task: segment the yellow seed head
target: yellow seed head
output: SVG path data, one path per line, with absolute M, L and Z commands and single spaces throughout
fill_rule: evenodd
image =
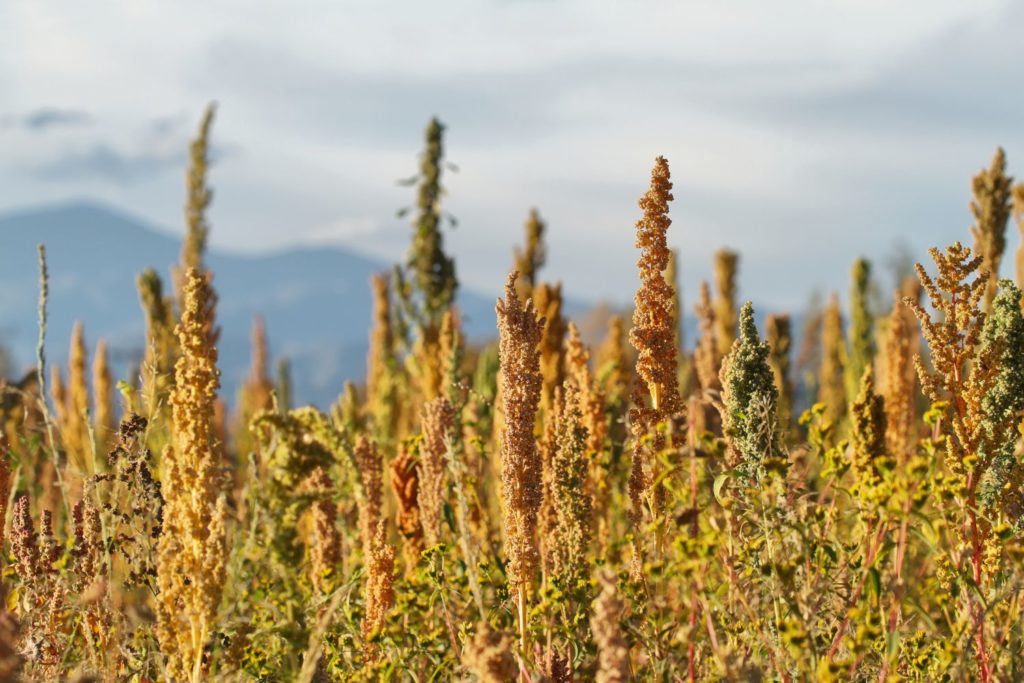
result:
M 844 381 L 845 358 L 842 315 L 838 297 L 833 293 L 823 315 L 822 322 L 821 342 L 822 346 L 821 364 L 819 374 L 818 401 L 826 406 L 826 416 L 833 422 L 837 422 L 846 412 L 846 393 Z
M 599 575 L 601 591 L 594 603 L 594 610 L 591 620 L 591 626 L 598 653 L 598 665 L 595 681 L 599 683 L 625 683 L 631 679 L 630 671 L 629 650 L 620 623 L 620 619 L 624 610 L 624 604 L 618 593 L 614 574 L 609 570 L 603 570 Z
M 981 170 L 972 180 L 972 189 L 973 197 L 969 207 L 975 220 L 970 230 L 974 240 L 973 251 L 983 259 L 983 266 L 989 275 L 984 301 L 984 310 L 988 310 L 996 292 L 1000 266 L 1006 243 L 1006 230 L 1012 207 L 1011 189 L 1014 179 L 1006 174 L 1006 157 L 1002 148 L 997 148 L 989 168 Z
M 539 348 L 546 320 L 535 313 L 532 301 L 522 304 L 515 290 L 516 272 L 507 278 L 504 300 L 499 299 L 496 308 L 498 322 L 501 378 L 499 386 L 504 419 L 500 441 L 502 490 L 504 503 L 505 545 L 509 563 L 508 572 L 510 586 L 516 591 L 525 591 L 532 581 L 538 559 L 536 531 L 538 514 L 542 499 L 542 464 L 534 434 L 535 424 L 542 386 Z
M 739 256 L 736 252 L 726 249 L 721 249 L 714 254 L 714 276 L 717 293 L 717 297 L 714 302 L 717 350 L 720 357 L 724 357 L 731 349 L 736 336 L 736 328 L 738 320 L 738 313 L 736 303 L 737 291 L 736 280 Z
M 422 476 L 419 487 L 419 505 L 424 539 L 428 547 L 441 543 L 441 527 L 443 508 L 446 498 L 447 467 L 446 458 L 450 440 L 458 437 L 454 434 L 455 412 L 450 402 L 445 398 L 436 398 L 424 407 L 422 418 L 423 432 L 420 466 Z
M 163 455 L 166 469 L 162 490 L 165 498 L 163 530 L 158 543 L 158 638 L 167 662 L 169 675 L 176 679 L 201 681 L 203 650 L 217 623 L 217 614 L 226 574 L 226 500 L 220 460 L 221 447 L 215 433 L 215 406 L 219 384 L 216 348 L 211 345 L 209 330 L 213 328 L 213 294 L 209 276 L 191 268 L 186 274 L 182 319 L 176 330 L 181 354 L 175 366 L 175 385 L 171 395 L 173 443 Z
M 100 455 L 105 455 L 114 438 L 117 421 L 114 414 L 112 376 L 108 361 L 107 341 L 100 339 L 97 344 L 94 356 L 93 369 L 93 390 L 95 410 L 94 421 L 94 431 L 97 443 L 96 452 Z

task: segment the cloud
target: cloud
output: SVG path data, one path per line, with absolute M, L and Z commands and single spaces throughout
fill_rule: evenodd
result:
M 161 138 L 180 134 L 185 128 L 188 121 L 187 117 L 182 114 L 176 114 L 172 115 L 160 116 L 149 119 L 148 124 L 149 132 L 156 137 Z
M 543 79 L 532 73 L 484 74 L 436 74 L 428 77 L 402 73 L 368 74 L 354 72 L 339 64 L 337 68 L 313 62 L 285 47 L 261 45 L 239 40 L 226 40 L 211 47 L 208 59 L 195 77 L 204 89 L 215 90 L 225 102 L 240 100 L 285 130 L 293 128 L 304 130 L 312 128 L 348 142 L 406 148 L 410 131 L 420 131 L 431 116 L 437 115 L 475 141 L 493 138 L 497 130 L 514 137 L 557 134 L 565 125 L 551 110 L 558 83 L 553 79 Z
M 593 99 L 614 107 L 626 100 L 637 103 L 652 99 L 673 109 L 711 108 L 729 92 L 756 90 L 767 95 L 793 80 L 830 77 L 837 67 L 827 61 L 788 57 L 722 63 L 706 62 L 679 55 L 647 56 L 611 50 L 555 57 L 549 62 L 481 68 L 417 71 L 409 70 L 363 71 L 341 60 L 313 60 L 293 46 L 259 43 L 239 38 L 224 38 L 212 44 L 192 75 L 195 86 L 217 92 L 226 104 L 258 110 L 260 118 L 283 131 L 294 129 L 357 145 L 407 149 L 411 138 L 435 115 L 457 132 L 463 143 L 481 148 L 553 139 L 608 117 L 601 107 L 590 106 Z
M 872 73 L 767 97 L 736 92 L 735 99 L 746 113 L 798 131 L 818 130 L 833 134 L 839 131 L 869 131 L 903 139 L 909 131 L 919 137 L 923 134 L 957 134 L 1018 137 L 1024 110 L 1024 89 L 1011 85 L 1019 79 L 1019 65 L 1024 58 L 1024 43 L 1019 38 L 1019 27 L 1024 19 L 1024 4 L 1012 4 L 991 16 L 977 17 L 972 21 L 958 22 L 880 63 Z
M 91 114 L 83 110 L 52 108 L 47 107 L 38 109 L 29 113 L 22 118 L 22 125 L 27 129 L 39 132 L 45 131 L 51 128 L 70 126 L 83 126 L 92 124 L 93 118 Z
M 83 110 L 52 107 L 41 107 L 24 114 L 8 114 L 0 117 L 0 128 L 18 128 L 34 132 L 45 132 L 51 129 L 69 127 L 83 127 L 93 125 L 94 117 L 88 112 Z
M 67 150 L 58 157 L 35 168 L 35 173 L 39 178 L 50 181 L 102 180 L 124 185 L 151 179 L 170 169 L 180 169 L 185 161 L 184 154 L 179 152 L 165 154 L 147 151 L 130 153 L 121 152 L 106 143 L 96 143 L 84 150 Z

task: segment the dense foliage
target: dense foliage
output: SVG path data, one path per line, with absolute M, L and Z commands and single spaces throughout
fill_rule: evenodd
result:
M 497 681 L 754 680 L 1021 680 L 1024 676 L 1024 473 L 1021 434 L 1024 399 L 1024 322 L 1019 285 L 997 277 L 1010 215 L 1024 217 L 1024 188 L 1013 188 L 1002 152 L 973 182 L 976 250 L 957 244 L 938 250 L 882 311 L 867 260 L 854 261 L 847 329 L 838 298 L 807 320 L 798 357 L 788 314 L 768 315 L 763 338 L 752 305 L 736 301 L 740 256 L 726 249 L 716 255 L 714 292 L 705 284 L 695 307 L 700 334 L 691 353 L 683 348 L 677 259 L 668 246 L 672 189 L 668 160 L 657 158 L 636 228 L 640 282 L 631 316 L 610 316 L 605 340 L 591 349 L 563 313 L 561 285 L 543 281 L 546 225 L 533 210 L 497 307 L 495 344 L 469 345 L 461 334 L 454 260 L 443 249 L 443 125 L 431 121 L 418 175 L 411 250 L 405 263 L 373 279 L 374 308 L 366 379 L 343 387 L 331 408 L 291 407 L 286 372 L 272 380 L 263 323 L 254 325 L 252 370 L 228 414 L 217 369 L 216 278 L 204 265 L 211 108 L 191 149 L 184 251 L 168 296 L 157 272 L 143 271 L 138 283 L 148 339 L 136 374 L 118 384 L 121 423 L 105 346 L 98 343 L 90 381 L 84 327 L 76 326 L 65 372 L 39 354 L 37 371 L 3 384 L 0 531 L 4 561 L 0 618 L 0 680 L 200 681 L 463 680 Z M 46 253 L 41 249 L 40 350 L 46 323 Z

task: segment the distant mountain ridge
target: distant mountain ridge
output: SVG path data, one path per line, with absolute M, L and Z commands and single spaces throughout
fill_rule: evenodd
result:
M 178 261 L 180 242 L 139 220 L 100 203 L 79 201 L 0 213 L 0 339 L 13 355 L 16 369 L 33 364 L 37 331 L 38 272 L 37 244 L 45 244 L 50 278 L 46 356 L 64 367 L 71 328 L 75 320 L 83 320 L 90 349 L 100 337 L 107 339 L 118 371 L 123 377 L 137 361 L 144 346 L 144 322 L 135 285 L 136 276 L 147 267 L 155 268 L 170 288 L 170 266 Z M 219 359 L 228 400 L 246 374 L 249 361 L 249 336 L 253 315 L 264 316 L 273 356 L 291 360 L 296 400 L 324 406 L 337 396 L 345 380 L 363 378 L 371 312 L 370 275 L 392 267 L 332 245 L 314 248 L 294 248 L 268 254 L 246 255 L 211 249 L 207 259 L 219 297 L 218 322 L 222 329 Z M 468 336 L 478 340 L 494 335 L 494 299 L 463 289 L 458 298 Z

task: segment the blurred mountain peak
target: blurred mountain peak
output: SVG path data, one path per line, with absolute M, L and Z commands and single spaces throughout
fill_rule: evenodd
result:
M 65 366 L 70 329 L 77 318 L 83 320 L 90 347 L 100 336 L 108 340 L 120 379 L 131 374 L 144 346 L 144 322 L 135 286 L 136 275 L 149 266 L 157 270 L 170 290 L 170 267 L 179 259 L 179 238 L 119 209 L 88 199 L 75 200 L 15 209 L 0 214 L 0 339 L 13 355 L 16 371 L 34 363 L 38 290 L 37 243 L 46 244 L 50 281 L 47 351 L 49 361 Z M 338 395 L 346 378 L 358 381 L 363 377 L 372 304 L 368 278 L 375 272 L 390 270 L 390 266 L 338 246 L 310 248 L 292 248 L 270 253 L 248 254 L 211 249 L 207 259 L 219 297 L 218 322 L 222 329 L 220 360 L 224 397 L 231 400 L 248 367 L 250 324 L 257 313 L 265 319 L 273 356 L 289 358 L 293 369 L 296 401 L 326 405 Z M 463 290 L 459 302 L 471 337 L 481 339 L 493 336 L 493 299 Z

